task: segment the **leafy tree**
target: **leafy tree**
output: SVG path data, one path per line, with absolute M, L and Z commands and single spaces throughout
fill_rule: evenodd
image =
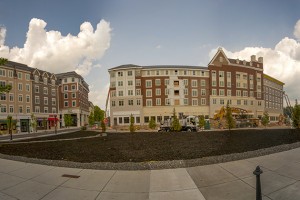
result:
M 106 132 L 106 126 L 104 120 L 102 120 L 101 123 L 102 132 Z
M 34 129 L 37 133 L 37 120 L 33 113 L 31 115 L 31 125 L 34 132 Z
M 297 104 L 297 100 L 293 109 L 293 113 L 292 117 L 293 125 L 294 128 L 300 128 L 300 105 Z
M 265 111 L 263 114 L 261 121 L 262 125 L 266 127 L 269 122 L 269 116 L 268 112 Z
M 0 65 L 4 65 L 7 61 L 8 63 L 8 59 L 4 58 L 1 57 L 0 60 Z
M 10 135 L 10 140 L 12 140 L 12 116 L 8 115 L 7 118 L 7 125 L 8 131 Z
M 46 118 L 43 118 L 43 119 L 42 123 L 45 130 L 46 132 L 47 128 L 47 122 Z
M 134 119 L 133 115 L 131 113 L 130 118 L 130 125 L 129 129 L 131 133 L 135 132 Z
M 65 126 L 68 127 L 72 125 L 72 118 L 70 114 L 65 114 L 64 117 Z
M 173 110 L 173 116 L 171 124 L 171 130 L 176 131 L 176 132 L 181 130 L 182 127 L 181 126 L 179 122 L 179 120 L 176 114 L 175 107 Z
M 88 118 L 88 121 L 90 126 L 94 125 L 95 122 L 94 113 L 92 110 Z
M 94 109 L 94 120 L 97 122 L 99 122 L 103 120 L 104 118 L 104 111 L 99 108 L 101 107 L 95 106 Z
M 155 129 L 156 127 L 156 125 L 155 118 L 153 118 L 151 117 L 149 124 L 149 128 L 151 129 Z
M 229 130 L 235 127 L 234 118 L 233 120 L 232 112 L 231 108 L 227 102 L 226 111 L 225 118 L 226 120 L 226 124 Z
M 200 115 L 199 118 L 199 128 L 202 129 L 204 128 L 205 124 L 205 117 L 202 115 Z

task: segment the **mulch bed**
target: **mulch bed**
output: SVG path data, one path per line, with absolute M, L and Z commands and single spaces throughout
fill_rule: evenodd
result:
M 44 143 L 10 144 L 0 144 L 0 153 L 4 154 L 29 157 L 34 158 L 56 160 L 63 160 L 88 163 L 91 162 L 136 162 L 155 161 L 193 159 L 212 156 L 251 151 L 283 144 L 288 144 L 300 141 L 300 130 L 290 129 L 267 129 L 263 130 L 253 129 L 248 130 L 216 131 L 200 132 L 196 133 L 190 132 L 168 133 L 112 133 L 108 133 L 106 137 L 91 138 L 69 141 L 51 141 Z M 87 131 L 82 131 L 83 134 Z

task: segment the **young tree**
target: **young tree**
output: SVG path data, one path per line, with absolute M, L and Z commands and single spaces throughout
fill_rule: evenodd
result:
M 156 124 L 155 119 L 151 117 L 149 124 L 149 128 L 151 129 L 155 129 L 156 128 Z
M 37 131 L 37 120 L 33 113 L 31 115 L 31 125 L 34 132 L 34 129 L 36 133 Z
M 226 124 L 229 130 L 232 130 L 230 129 L 234 128 L 235 125 L 234 120 L 232 116 L 232 112 L 231 108 L 227 102 L 226 111 L 225 117 L 226 121 Z
M 42 122 L 45 132 L 47 129 L 47 122 L 46 118 L 45 119 L 44 117 Z
M 8 131 L 10 135 L 10 140 L 12 140 L 12 116 L 8 115 L 7 118 L 7 125 Z
M 102 120 L 101 123 L 102 132 L 106 132 L 106 126 L 104 120 Z
M 94 125 L 95 121 L 94 117 L 94 113 L 92 110 L 88 118 L 88 121 L 90 126 Z
M 199 128 L 203 130 L 203 129 L 205 125 L 205 119 L 203 115 L 200 115 L 199 118 Z
M 130 118 L 130 125 L 129 129 L 131 133 L 135 132 L 134 119 L 133 115 L 131 113 Z
M 181 127 L 182 128 L 179 122 L 179 120 L 176 114 L 176 111 L 174 107 L 173 112 L 173 116 L 171 124 L 171 130 L 173 131 L 177 131 L 175 132 L 180 131 L 181 131 Z
M 64 117 L 65 126 L 68 127 L 72 125 L 72 118 L 70 114 L 65 114 Z
M 95 106 L 94 109 L 94 120 L 97 122 L 101 122 L 104 118 L 104 111 L 99 108 L 101 107 Z
M 293 109 L 293 113 L 292 117 L 293 125 L 294 128 L 300 128 L 300 105 L 297 104 L 297 100 Z
M 262 125 L 266 127 L 269 122 L 269 116 L 268 112 L 265 111 L 263 114 L 263 116 L 261 120 Z

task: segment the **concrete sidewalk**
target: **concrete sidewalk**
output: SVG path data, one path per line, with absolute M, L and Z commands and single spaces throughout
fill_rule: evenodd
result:
M 0 199 L 26 199 L 30 200 L 39 199 L 47 200 L 50 199 L 79 200 L 88 199 L 99 200 L 118 199 L 133 200 L 131 199 L 144 200 L 148 199 L 155 200 L 205 200 L 255 200 L 255 177 L 252 173 L 257 165 L 261 166 L 263 173 L 261 176 L 263 199 L 267 200 L 271 199 L 276 200 L 296 200 L 300 199 L 300 148 L 255 158 L 218 164 L 187 168 L 156 170 L 134 171 L 100 170 L 67 168 L 41 165 L 8 160 L 0 159 Z
M 80 128 L 74 127 L 70 127 L 72 128 L 67 128 L 57 129 L 56 133 L 55 134 L 55 130 L 39 130 L 36 132 L 26 133 L 28 132 L 13 134 L 13 141 L 17 141 L 31 138 L 42 137 L 58 134 L 60 134 L 72 132 L 80 130 Z M 6 135 L 0 135 L 0 142 L 5 142 L 10 141 L 10 135 L 8 134 L 4 134 Z

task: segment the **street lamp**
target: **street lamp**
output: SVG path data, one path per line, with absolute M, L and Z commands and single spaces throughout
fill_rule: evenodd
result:
M 28 135 L 30 132 L 30 125 L 29 116 L 28 119 Z
M 54 117 L 55 123 L 55 134 L 57 134 L 57 117 L 56 119 L 57 115 L 55 113 Z

